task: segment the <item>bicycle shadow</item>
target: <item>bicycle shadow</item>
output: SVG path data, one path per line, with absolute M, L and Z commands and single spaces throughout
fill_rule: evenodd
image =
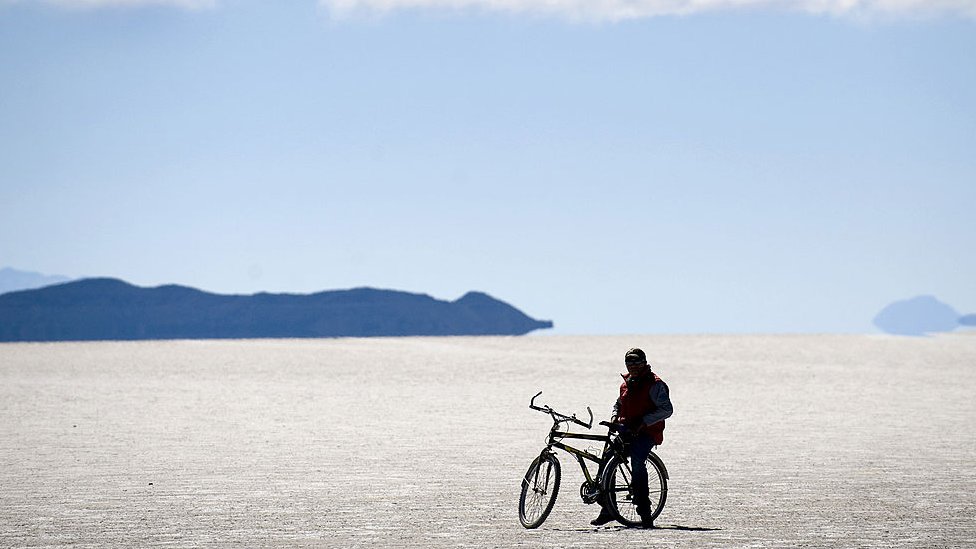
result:
M 721 528 L 697 527 L 672 524 L 673 525 L 657 525 L 652 529 L 666 529 L 684 531 L 700 531 L 704 532 L 717 531 L 721 531 Z
M 721 531 L 721 528 L 702 527 L 678 525 L 676 524 L 665 525 L 656 525 L 652 528 L 648 528 L 643 530 L 668 530 L 685 531 L 704 532 Z M 613 531 L 636 530 L 640 530 L 640 528 L 632 528 L 621 525 L 609 525 L 605 526 L 584 528 L 561 529 L 557 528 L 553 530 L 585 532 L 602 532 Z

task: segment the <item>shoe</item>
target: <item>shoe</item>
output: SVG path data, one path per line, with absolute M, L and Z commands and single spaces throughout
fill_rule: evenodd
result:
M 610 522 L 614 520 L 614 518 L 609 512 L 602 508 L 598 517 L 590 521 L 590 524 L 594 526 L 601 526 Z
M 655 528 L 651 514 L 641 514 L 641 527 L 647 529 L 651 529 Z

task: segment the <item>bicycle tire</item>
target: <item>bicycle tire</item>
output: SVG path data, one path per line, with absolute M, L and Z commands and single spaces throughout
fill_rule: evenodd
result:
M 539 527 L 549 515 L 555 503 L 560 483 L 560 465 L 558 460 L 552 453 L 543 453 L 532 462 L 522 480 L 521 494 L 519 500 L 519 519 L 524 528 L 531 529 Z
M 615 455 L 610 458 L 605 469 L 602 485 L 605 494 L 606 506 L 617 521 L 629 527 L 637 527 L 642 525 L 642 521 L 633 502 L 633 493 L 631 485 L 631 470 L 627 459 L 622 459 L 620 455 Z M 667 487 L 668 473 L 659 456 L 651 452 L 646 459 L 651 514 L 652 519 L 656 519 L 662 511 L 667 499 Z

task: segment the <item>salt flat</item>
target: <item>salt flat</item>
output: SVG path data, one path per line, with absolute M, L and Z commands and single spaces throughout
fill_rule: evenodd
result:
M 926 338 L 875 336 L 566 336 L 24 344 L 0 344 L 0 546 L 78 546 L 581 547 L 964 547 L 976 541 L 976 337 L 968 333 Z M 530 396 L 543 389 L 542 400 L 562 411 L 583 413 L 590 404 L 598 420 L 606 418 L 615 395 L 625 349 L 641 345 L 670 388 L 676 411 L 659 452 L 671 471 L 670 494 L 655 531 L 589 527 L 597 508 L 583 505 L 577 494 L 582 477 L 563 454 L 563 485 L 554 511 L 542 528 L 530 532 L 519 526 L 516 508 L 520 477 L 542 446 L 550 421 L 527 408 Z

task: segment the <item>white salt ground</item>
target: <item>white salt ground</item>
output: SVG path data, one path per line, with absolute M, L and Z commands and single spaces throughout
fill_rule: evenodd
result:
M 25 344 L 0 344 L 0 547 L 78 546 L 583 547 L 967 547 L 976 539 L 976 336 L 959 334 L 927 338 L 875 336 L 692 336 L 432 338 Z M 541 400 L 560 410 L 584 415 L 589 404 L 599 420 L 607 417 L 617 389 L 625 349 L 641 345 L 671 389 L 675 410 L 659 452 L 670 470 L 670 494 L 655 531 L 589 527 L 597 509 L 579 501 L 579 467 L 562 454 L 563 482 L 553 514 L 539 530 L 526 531 L 517 522 L 519 478 L 543 444 L 549 420 L 526 407 L 532 394 L 543 389 Z

